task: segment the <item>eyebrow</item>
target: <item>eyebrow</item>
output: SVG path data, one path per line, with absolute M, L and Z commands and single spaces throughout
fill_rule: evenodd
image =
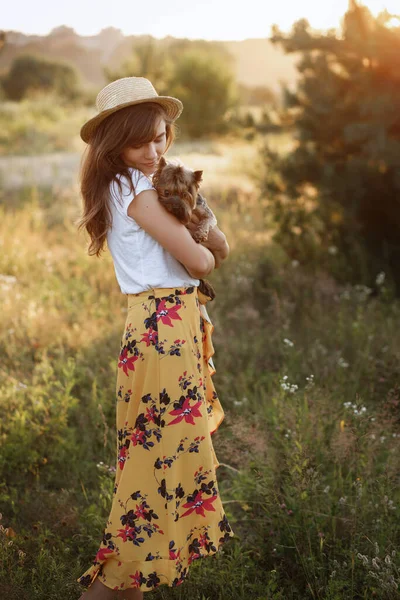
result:
M 164 130 L 164 131 L 157 135 L 155 139 L 157 139 L 163 135 L 166 134 L 166 130 Z

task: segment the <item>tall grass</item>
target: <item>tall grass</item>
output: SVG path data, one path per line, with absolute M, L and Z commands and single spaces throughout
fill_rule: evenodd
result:
M 213 439 L 219 461 L 218 478 L 226 512 L 237 534 L 216 557 L 192 563 L 189 579 L 175 590 L 162 587 L 148 595 L 156 599 L 224 600 L 391 599 L 399 598 L 399 449 L 400 361 L 399 306 L 381 275 L 375 293 L 361 286 L 337 285 L 325 269 L 311 276 L 273 244 L 263 205 L 248 180 L 235 179 L 227 166 L 219 180 L 209 180 L 204 190 L 232 247 L 229 259 L 209 277 L 218 294 L 209 311 L 215 326 L 214 336 L 216 373 L 213 378 L 227 417 Z M 0 595 L 11 600 L 75 599 L 81 594 L 76 578 L 87 568 L 97 549 L 111 503 L 115 462 L 114 397 L 116 359 L 127 306 L 116 282 L 109 253 L 98 259 L 85 255 L 86 241 L 72 225 L 80 210 L 75 188 L 60 190 L 29 186 L 3 195 L 0 211 L 0 354 L 0 415 L 2 448 L 0 454 Z M 253 169 L 253 157 L 243 152 L 242 163 Z M 196 168 L 201 168 L 201 153 L 196 154 Z M 186 147 L 188 157 L 198 150 Z

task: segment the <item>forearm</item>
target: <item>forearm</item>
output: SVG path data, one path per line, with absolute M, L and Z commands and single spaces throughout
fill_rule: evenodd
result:
M 199 245 L 201 250 L 204 254 L 205 258 L 205 264 L 203 270 L 199 271 L 186 267 L 187 270 L 192 277 L 199 279 L 203 278 L 210 274 L 216 265 L 216 260 L 212 252 L 207 248 L 200 244 Z

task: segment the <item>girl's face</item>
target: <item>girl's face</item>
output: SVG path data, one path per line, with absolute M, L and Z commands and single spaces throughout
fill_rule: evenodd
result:
M 164 153 L 166 145 L 166 124 L 163 118 L 160 118 L 158 125 L 157 125 L 155 137 L 152 141 L 142 145 L 125 148 L 121 153 L 121 157 L 127 166 L 133 167 L 138 169 L 146 175 L 149 176 L 157 169 L 157 164 L 160 158 Z

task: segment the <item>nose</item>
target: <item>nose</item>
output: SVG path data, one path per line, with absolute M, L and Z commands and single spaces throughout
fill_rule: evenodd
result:
M 146 146 L 145 159 L 149 161 L 149 162 L 156 159 L 157 158 L 157 154 L 156 147 L 154 143 L 150 143 Z

